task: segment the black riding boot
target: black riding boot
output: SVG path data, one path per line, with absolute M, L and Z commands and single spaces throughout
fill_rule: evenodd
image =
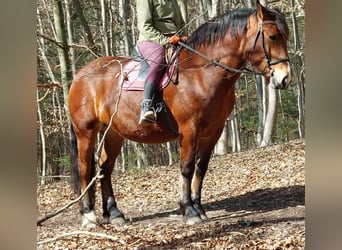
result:
M 147 82 L 146 81 L 144 88 L 144 100 L 142 101 L 141 106 L 142 107 L 139 122 L 139 124 L 142 125 L 150 123 L 154 123 L 156 120 L 155 112 L 152 105 L 153 99 L 155 92 L 156 88 L 154 84 Z

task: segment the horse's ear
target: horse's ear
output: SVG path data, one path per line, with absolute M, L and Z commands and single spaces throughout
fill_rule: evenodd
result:
M 257 9 L 257 14 L 259 21 L 264 21 L 262 20 L 267 19 L 268 15 L 268 12 L 266 8 L 261 4 L 260 4 L 259 0 L 256 1 Z

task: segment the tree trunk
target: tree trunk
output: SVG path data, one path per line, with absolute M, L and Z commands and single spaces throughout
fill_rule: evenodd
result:
M 257 94 L 259 105 L 258 104 L 259 110 L 259 122 L 257 138 L 257 144 L 261 147 L 269 145 L 272 141 L 272 134 L 277 112 L 277 94 L 276 89 L 272 88 L 269 83 L 267 86 L 268 94 L 267 96 L 266 91 L 266 85 L 265 78 L 257 76 L 256 78 Z M 260 2 L 263 6 L 267 6 L 267 0 L 260 0 Z M 260 107 L 262 103 L 262 112 Z M 262 121 L 261 119 L 262 116 Z
M 253 5 L 254 1 L 252 0 L 247 0 L 247 7 L 249 8 L 253 8 L 254 4 Z
M 277 90 L 272 87 L 270 83 L 268 85 L 268 103 L 267 114 L 266 119 L 264 125 L 264 129 L 263 133 L 262 140 L 259 146 L 262 147 L 266 146 L 271 144 L 272 141 L 273 129 L 276 119 L 277 115 Z
M 123 48 L 124 55 L 128 56 L 130 53 L 130 48 L 128 40 L 128 35 L 129 35 L 127 31 L 127 26 L 126 7 L 126 0 L 120 0 L 119 3 L 119 11 L 121 19 L 121 26 L 122 34 L 121 45 Z
M 264 94 L 265 96 L 262 78 L 261 76 L 255 76 L 255 84 L 257 97 L 258 103 L 258 121 L 257 140 L 257 145 L 261 145 L 260 144 L 262 141 L 263 134 L 264 128 L 264 120 L 265 122 L 264 114 L 265 110 L 264 103 Z
M 137 42 L 137 37 L 135 32 L 133 31 L 135 31 L 136 23 L 136 15 L 135 8 L 131 5 L 130 11 L 131 10 L 132 21 L 131 28 L 132 32 L 131 37 L 132 35 L 132 43 L 134 46 Z
M 127 148 L 127 140 L 125 140 L 123 144 L 123 146 L 121 150 L 121 168 L 122 166 L 121 171 L 124 173 L 126 170 L 126 164 L 127 166 L 126 162 Z
M 46 170 L 47 166 L 46 161 L 46 147 L 44 131 L 44 125 L 41 112 L 39 101 L 38 88 L 37 91 L 37 109 L 39 125 L 39 129 L 41 141 L 41 150 L 42 158 L 41 175 L 40 184 L 43 185 L 45 184 L 46 178 Z
M 72 78 L 70 67 L 70 61 L 68 53 L 68 48 L 66 32 L 62 2 L 59 0 L 54 0 L 53 10 L 54 16 L 54 21 L 56 32 L 57 38 L 57 42 L 61 44 L 61 47 L 57 47 L 59 58 L 60 63 L 61 79 L 61 83 L 63 88 L 64 104 L 64 108 L 67 114 L 69 114 L 68 101 L 68 94 L 70 82 Z M 68 120 L 70 124 L 70 119 L 68 115 Z
M 166 146 L 167 145 L 168 162 L 169 167 L 170 166 L 173 165 L 173 160 L 172 153 L 171 142 L 167 142 Z
M 228 119 L 229 128 L 228 131 L 230 139 L 231 146 L 232 148 L 232 152 L 240 152 L 241 148 L 240 137 L 240 135 L 238 127 L 238 123 L 237 118 L 235 114 L 235 111 L 233 110 Z
M 95 53 L 97 52 L 93 38 L 91 31 L 87 22 L 83 14 L 82 8 L 81 4 L 79 0 L 73 0 L 78 18 L 79 18 L 82 26 L 84 30 L 84 36 L 86 40 L 87 46 Z M 55 0 L 53 1 L 57 1 L 59 0 Z
M 292 8 L 291 15 L 293 27 L 294 45 L 294 50 L 296 53 L 296 59 L 297 57 L 296 63 L 297 61 L 298 66 L 295 67 L 296 73 L 298 77 L 298 83 L 297 88 L 298 86 L 297 94 L 298 96 L 297 101 L 299 117 L 298 118 L 298 125 L 299 137 L 302 138 L 305 136 L 305 112 L 304 105 L 305 101 L 304 88 L 304 80 L 302 72 L 302 66 L 303 64 L 301 55 L 297 53 L 300 49 L 301 45 L 299 37 L 298 23 L 297 22 L 295 8 L 295 1 L 291 0 L 291 6 Z
M 105 55 L 108 56 L 110 55 L 109 46 L 108 28 L 108 19 L 107 17 L 108 7 L 107 7 L 108 5 L 106 0 L 101 0 L 101 9 L 102 25 L 103 43 L 105 47 Z
M 38 51 L 39 51 L 46 67 L 46 70 L 52 82 L 53 83 L 57 83 L 57 82 L 54 75 L 52 70 L 45 52 L 46 50 L 45 43 L 43 38 L 38 38 L 38 42 L 39 46 L 38 47 Z M 43 26 L 40 17 L 39 9 L 37 8 L 38 27 L 40 33 L 43 34 Z
M 220 14 L 220 10 L 219 8 L 220 4 L 220 0 L 212 0 L 211 16 L 211 18 L 214 17 L 218 16 Z
M 228 122 L 226 122 L 224 128 L 218 141 L 215 147 L 215 154 L 219 155 L 223 155 L 227 153 L 228 153 L 228 137 L 229 139 L 228 132 Z
M 149 165 L 148 156 L 145 151 L 143 144 L 131 141 L 129 141 L 133 146 L 136 156 L 136 160 L 137 168 L 140 169 L 143 167 L 141 166 L 147 166 Z
M 67 27 L 68 41 L 69 44 L 73 44 L 74 43 L 73 34 L 74 33 L 71 18 L 70 9 L 71 1 L 69 0 L 64 0 L 65 4 L 66 22 Z M 75 51 L 73 47 L 70 47 L 69 50 L 70 54 L 71 68 L 72 73 L 72 77 L 74 77 L 76 73 L 75 56 Z
M 267 6 L 268 2 L 267 0 L 260 0 L 260 2 L 263 6 Z
M 305 137 L 305 96 L 303 78 L 302 74 L 300 74 L 298 85 L 298 97 L 297 102 L 299 115 L 298 120 L 298 125 L 299 137 L 301 138 Z
M 234 123 L 234 125 L 236 132 L 235 131 L 236 137 L 235 135 L 236 150 L 233 152 L 240 152 L 241 150 L 241 143 L 239 129 L 238 122 L 236 114 L 233 121 Z

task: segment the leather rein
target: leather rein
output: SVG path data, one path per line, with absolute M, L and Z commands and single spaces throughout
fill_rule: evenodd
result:
M 289 58 L 285 58 L 279 59 L 272 61 L 266 50 L 266 46 L 263 29 L 263 25 L 266 24 L 272 24 L 276 25 L 277 24 L 273 21 L 263 21 L 259 23 L 259 28 L 256 34 L 256 36 L 254 42 L 253 49 L 255 49 L 256 44 L 260 35 L 261 35 L 261 39 L 262 47 L 264 55 L 264 58 L 266 62 L 266 66 L 262 72 L 258 72 L 247 68 L 246 67 L 239 69 L 233 68 L 226 65 L 220 63 L 218 59 L 213 59 L 198 51 L 187 45 L 182 40 L 177 43 L 181 46 L 198 55 L 212 63 L 213 65 L 218 66 L 222 68 L 227 71 L 234 73 L 240 73 L 256 75 L 264 75 L 266 72 L 267 67 L 271 72 L 271 75 L 273 75 L 273 71 L 271 66 L 283 62 L 289 62 Z

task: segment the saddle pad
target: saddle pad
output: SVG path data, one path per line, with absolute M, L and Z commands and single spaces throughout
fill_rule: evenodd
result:
M 147 74 L 149 70 L 149 66 L 147 62 L 143 60 L 132 60 L 123 66 L 123 74 L 120 74 L 119 79 L 120 87 L 125 90 L 144 91 L 144 84 L 146 77 L 147 79 Z M 161 78 L 161 80 L 157 86 L 158 89 L 160 90 L 164 88 L 168 85 L 170 81 L 170 76 L 173 74 L 175 66 L 172 65 L 167 68 L 166 72 Z

